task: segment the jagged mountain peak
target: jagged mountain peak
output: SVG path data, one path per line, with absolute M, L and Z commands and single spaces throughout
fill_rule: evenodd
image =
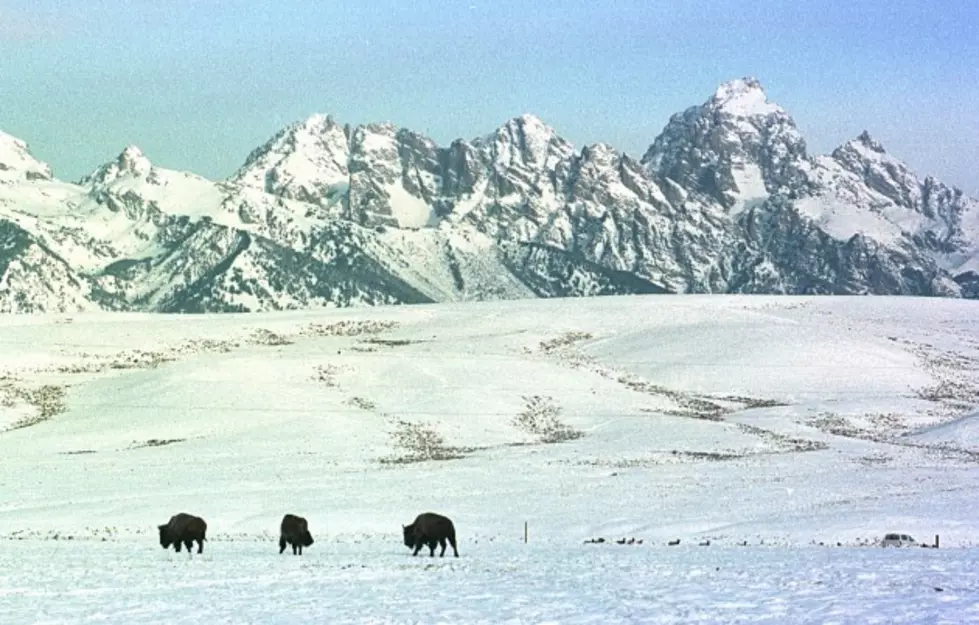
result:
M 0 181 L 39 180 L 50 180 L 53 176 L 50 166 L 38 160 L 31 154 L 28 144 L 22 140 L 0 131 Z
M 294 127 L 298 129 L 311 130 L 317 130 L 327 128 L 331 128 L 338 124 L 332 114 L 324 113 L 314 113 L 306 118 L 295 123 Z
M 246 170 L 260 160 L 268 160 L 270 154 L 284 156 L 294 152 L 309 151 L 316 151 L 330 147 L 336 143 L 338 135 L 343 136 L 345 141 L 346 135 L 344 126 L 338 124 L 332 114 L 316 113 L 301 120 L 296 121 L 279 130 L 274 134 L 262 145 L 253 150 L 248 156 L 239 171 L 232 177 L 238 177 L 242 171 Z
M 348 168 L 350 132 L 348 128 L 336 122 L 332 115 L 317 113 L 287 126 L 272 136 L 267 142 L 250 153 L 241 168 L 229 178 L 230 182 L 258 189 L 288 198 L 317 203 L 337 185 L 344 184 L 349 174 Z
M 887 152 L 883 145 L 865 130 L 855 138 L 848 141 L 836 148 L 830 156 L 843 164 L 856 173 L 864 173 L 867 167 L 873 163 L 879 163 L 892 169 L 910 172 L 910 168 L 900 160 Z
M 151 176 L 154 168 L 152 163 L 138 146 L 131 144 L 125 147 L 116 158 L 104 164 L 91 173 L 80 180 L 78 184 L 98 186 L 108 185 L 117 180 L 124 178 L 144 179 Z
M 397 153 L 398 143 L 409 143 L 415 145 L 425 145 L 433 149 L 437 147 L 435 142 L 422 134 L 387 121 L 379 121 L 356 126 L 350 133 L 350 142 L 352 147 L 362 155 L 383 155 L 390 158 Z
M 506 135 L 521 135 L 549 141 L 560 138 L 555 129 L 546 123 L 539 117 L 530 113 L 525 113 L 507 120 L 493 133 L 489 136 L 494 137 Z
M 92 187 L 23 181 L 0 188 L 0 235 L 17 244 L 4 253 L 22 268 L 13 297 L 34 309 L 55 309 L 55 293 L 80 293 L 76 300 L 107 308 L 170 311 L 264 310 L 312 306 L 655 292 L 858 293 L 979 296 L 979 204 L 928 178 L 920 179 L 864 132 L 829 155 L 810 159 L 792 118 L 768 98 L 758 80 L 746 77 L 724 83 L 697 104 L 674 116 L 641 162 L 604 143 L 587 144 L 578 152 L 541 118 L 528 113 L 510 119 L 481 137 L 440 146 L 424 134 L 389 123 L 340 124 L 329 115 L 315 114 L 284 127 L 251 154 L 234 177 L 219 183 L 154 166 L 132 145 L 90 177 Z M 27 146 L 8 137 L 0 152 L 24 160 Z M 70 271 L 62 276 L 38 263 L 39 255 Z
M 707 102 L 706 106 L 715 111 L 719 111 L 735 117 L 748 117 L 784 113 L 783 109 L 776 104 L 769 101 L 768 97 L 759 80 L 753 77 L 744 77 L 726 82 L 719 86 Z
M 856 138 L 846 142 L 831 153 L 830 160 L 856 176 L 859 183 L 881 194 L 898 205 L 930 217 L 950 211 L 948 206 L 962 196 L 961 191 L 950 187 L 929 176 L 922 178 L 900 159 L 887 152 L 880 143 L 865 130 Z
M 141 149 L 137 145 L 131 144 L 124 148 L 117 158 L 117 163 L 126 171 L 134 173 L 144 172 L 153 167 L 152 164 Z
M 881 154 L 886 154 L 886 151 L 882 144 L 872 137 L 866 129 L 853 141 L 856 143 L 874 152 Z
M 517 163 L 521 163 L 525 167 L 536 169 L 546 168 L 561 160 L 569 158 L 574 154 L 574 146 L 559 135 L 555 129 L 533 114 L 526 113 L 509 119 L 494 132 L 487 136 L 475 140 L 472 145 L 489 152 L 491 160 L 505 167 L 510 167 Z
M 624 156 L 613 145 L 603 142 L 599 142 L 584 146 L 581 151 L 581 157 L 582 161 L 606 165 L 612 165 Z
M 672 116 L 663 131 L 640 160 L 651 174 L 677 182 L 686 189 L 703 193 L 714 198 L 728 209 L 738 211 L 777 192 L 792 196 L 804 193 L 808 185 L 806 173 L 808 156 L 805 142 L 794 121 L 781 107 L 769 100 L 759 81 L 751 77 L 730 80 L 723 84 L 700 106 L 694 106 Z
M 530 131 L 534 131 L 546 133 L 554 133 L 554 130 L 538 116 L 532 113 L 527 112 L 511 118 L 503 124 L 504 127 L 511 126 L 515 126 L 527 129 Z

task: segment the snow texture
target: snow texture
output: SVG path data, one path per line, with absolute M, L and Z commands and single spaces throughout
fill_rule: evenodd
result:
M 729 115 L 739 118 L 768 115 L 783 111 L 780 107 L 768 101 L 767 96 L 758 80 L 753 78 L 743 78 L 730 81 L 720 86 L 711 99 L 717 109 Z
M 5 568 L 0 569 L 0 619 L 12 625 L 32 623 L 104 623 L 109 625 L 248 623 L 283 625 L 301 623 L 361 624 L 454 623 L 534 623 L 683 625 L 689 623 L 886 623 L 890 624 L 967 623 L 976 621 L 975 580 L 976 555 L 973 551 L 735 548 L 694 546 L 638 548 L 523 546 L 513 541 L 473 545 L 460 560 L 413 560 L 395 544 L 352 544 L 318 543 L 299 558 L 279 557 L 274 543 L 210 543 L 202 557 L 160 552 L 142 544 L 92 543 L 7 544 L 3 550 Z
M 27 179 L 49 179 L 53 176 L 49 166 L 37 160 L 31 155 L 27 143 L 0 131 L 0 184 Z
M 979 337 L 973 301 L 886 297 L 635 296 L 193 316 L 123 313 L 0 316 L 0 623 L 433 622 L 719 623 L 724 622 L 972 622 L 976 616 L 979 472 L 971 416 L 979 403 Z M 449 515 L 458 526 L 460 558 L 412 557 L 400 541 L 401 526 L 426 509 Z M 202 515 L 210 526 L 203 556 L 162 551 L 154 528 L 179 510 Z M 286 511 L 306 516 L 317 542 L 300 557 L 277 554 L 277 524 Z M 927 544 L 940 534 L 941 549 L 881 549 L 877 542 L 888 532 L 908 533 Z

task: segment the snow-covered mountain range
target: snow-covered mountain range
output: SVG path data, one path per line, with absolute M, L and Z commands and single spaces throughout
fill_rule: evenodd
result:
M 0 312 L 123 310 L 174 312 L 278 310 L 312 307 L 638 293 L 892 294 L 979 297 L 979 202 L 930 177 L 920 178 L 865 132 L 825 156 L 811 156 L 790 115 L 769 100 L 757 79 L 747 78 L 726 82 L 704 103 L 676 114 L 639 160 L 601 143 L 577 149 L 531 114 L 511 119 L 489 135 L 443 147 L 421 134 L 389 124 L 345 125 L 320 114 L 285 128 L 251 153 L 235 174 L 220 182 L 155 166 L 134 145 L 75 184 L 61 181 L 18 140 L 0 132 Z

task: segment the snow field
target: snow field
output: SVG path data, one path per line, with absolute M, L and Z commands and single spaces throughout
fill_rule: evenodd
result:
M 691 547 L 653 548 L 584 545 L 564 547 L 484 543 L 468 546 L 459 558 L 412 557 L 395 542 L 350 544 L 318 542 L 301 556 L 279 555 L 273 542 L 210 542 L 202 555 L 176 554 L 139 543 L 69 543 L 49 541 L 0 543 L 0 621 L 11 624 L 261 623 L 270 625 L 302 623 L 642 623 L 654 624 L 713 623 L 967 623 L 979 620 L 979 602 L 976 598 L 976 558 L 972 550 L 792 549 Z
M 647 296 L 204 316 L 117 314 L 0 317 L 0 540 L 0 587 L 0 623 L 431 622 L 840 622 L 978 622 L 974 552 L 979 527 L 973 495 L 979 486 L 972 412 L 978 387 L 979 340 L 973 302 L 940 299 Z M 457 526 L 461 559 L 412 559 L 400 542 L 399 527 L 427 509 L 448 515 Z M 154 528 L 180 510 L 206 518 L 209 538 L 202 557 L 162 551 Z M 278 555 L 274 540 L 285 512 L 304 515 L 317 542 L 299 558 Z M 892 530 L 929 542 L 939 533 L 942 549 L 884 550 L 871 545 Z M 642 539 L 643 545 L 583 544 L 597 537 Z M 524 521 L 529 524 L 530 544 L 521 545 Z

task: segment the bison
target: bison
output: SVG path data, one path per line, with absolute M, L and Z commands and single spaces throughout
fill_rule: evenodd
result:
M 404 542 L 405 546 L 415 549 L 412 556 L 416 556 L 425 544 L 430 548 L 430 556 L 434 557 L 436 543 L 441 545 L 440 557 L 444 557 L 446 549 L 446 540 L 452 547 L 455 557 L 459 557 L 457 547 L 455 529 L 452 521 L 447 517 L 431 512 L 419 514 L 413 523 L 407 526 L 403 526 Z
M 206 532 L 207 524 L 202 518 L 185 513 L 178 513 L 170 518 L 168 523 L 158 526 L 160 535 L 160 544 L 165 550 L 172 544 L 177 552 L 181 552 L 181 544 L 186 546 L 188 553 L 191 553 L 194 541 L 198 543 L 198 554 L 203 552 L 203 543 L 206 539 Z
M 284 552 L 287 544 L 290 544 L 294 555 L 302 555 L 302 551 L 303 547 L 308 547 L 312 545 L 314 541 L 308 529 L 308 524 L 305 518 L 291 514 L 286 514 L 283 518 L 281 523 L 279 544 L 280 548 L 280 554 Z

